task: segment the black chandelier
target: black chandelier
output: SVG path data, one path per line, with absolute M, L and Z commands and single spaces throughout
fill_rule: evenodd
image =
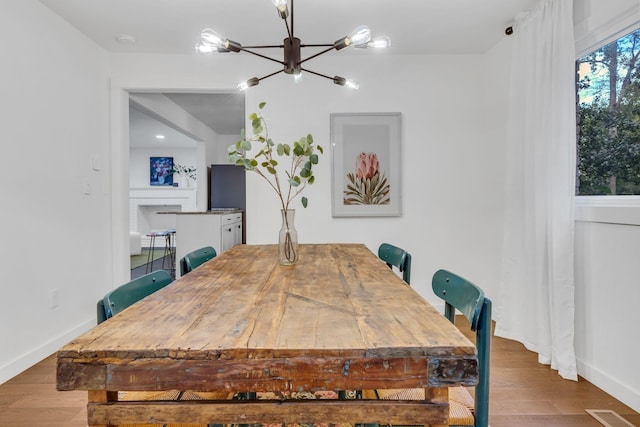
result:
M 339 50 L 351 46 L 358 48 L 387 48 L 390 44 L 390 39 L 385 36 L 372 39 L 370 29 L 363 25 L 358 27 L 348 35 L 330 44 L 302 44 L 300 39 L 294 36 L 294 0 L 291 0 L 291 11 L 289 15 L 288 0 L 272 0 L 278 11 L 279 16 L 284 20 L 288 35 L 280 45 L 267 45 L 243 46 L 239 43 L 221 36 L 211 29 L 204 29 L 201 33 L 201 40 L 196 46 L 196 50 L 201 54 L 216 52 L 238 52 L 243 51 L 283 65 L 283 69 L 261 77 L 253 77 L 237 86 L 239 90 L 243 91 L 258 84 L 262 80 L 282 72 L 292 75 L 296 81 L 300 80 L 303 71 L 312 74 L 332 80 L 336 84 L 357 90 L 359 86 L 355 81 L 338 76 L 331 77 L 302 67 L 302 64 L 334 49 Z M 279 60 L 250 50 L 266 48 L 282 48 L 284 60 Z M 304 59 L 301 56 L 301 49 L 306 47 L 321 48 L 326 48 Z M 290 15 L 290 21 L 286 20 Z

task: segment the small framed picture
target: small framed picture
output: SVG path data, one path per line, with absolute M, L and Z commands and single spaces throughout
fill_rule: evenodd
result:
M 373 216 L 400 216 L 402 212 L 401 162 L 401 113 L 335 113 L 330 115 L 331 127 L 332 170 L 332 217 Z
M 173 186 L 173 157 L 150 157 L 150 186 Z

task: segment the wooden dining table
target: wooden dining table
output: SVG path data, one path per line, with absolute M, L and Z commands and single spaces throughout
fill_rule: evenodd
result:
M 57 352 L 57 390 L 88 390 L 88 425 L 93 426 L 113 426 L 129 424 L 195 423 L 245 424 L 264 423 L 363 423 L 448 425 L 448 386 L 477 384 L 477 351 L 473 343 L 363 244 L 305 244 L 299 246 L 299 261 L 291 267 L 278 264 L 277 245 L 238 245 L 215 258 L 68 343 Z M 393 389 L 424 388 L 426 400 L 396 401 L 370 399 L 277 399 L 121 400 L 123 393 L 173 390 L 206 393 L 283 392 Z

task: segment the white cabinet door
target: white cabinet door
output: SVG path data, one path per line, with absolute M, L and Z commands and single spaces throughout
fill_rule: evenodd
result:
M 239 223 L 234 224 L 234 245 L 238 244 L 242 244 L 242 222 L 237 222 Z
M 235 245 L 235 229 L 236 224 L 230 224 L 221 226 L 221 253 L 229 249 Z
M 236 245 L 242 243 L 242 213 L 235 213 L 221 216 L 221 245 L 222 251 L 227 250 Z

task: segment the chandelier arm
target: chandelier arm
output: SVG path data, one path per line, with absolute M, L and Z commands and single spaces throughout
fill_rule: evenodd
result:
M 331 43 L 329 44 L 301 44 L 301 47 L 335 47 L 335 44 Z
M 278 74 L 284 72 L 284 69 L 280 69 L 282 70 L 277 71 L 259 78 L 258 77 L 258 81 L 260 81 L 270 77 Z
M 291 29 L 290 28 L 289 23 L 285 18 L 284 20 L 287 32 L 289 38 L 293 38 L 293 33 Z M 293 20 L 293 15 L 291 15 L 291 19 Z
M 271 61 L 276 62 L 280 64 L 285 65 L 285 62 L 269 57 L 265 55 L 260 54 L 256 52 L 250 51 L 252 50 L 247 50 L 246 48 L 242 47 L 240 50 L 263 58 Z
M 278 45 L 260 45 L 246 46 L 242 46 L 242 49 L 253 49 L 272 48 L 284 48 L 284 45 L 282 44 Z
M 301 68 L 301 70 L 327 79 L 334 81 L 334 77 L 333 77 L 323 74 L 310 70 L 303 68 Z
M 291 28 L 290 37 L 293 38 L 294 36 L 294 0 L 291 0 Z M 287 28 L 288 30 L 288 25 Z
M 309 60 L 328 52 L 334 49 L 333 45 L 330 45 L 333 47 L 330 47 L 311 56 L 305 59 L 300 61 L 298 64 L 301 64 Z

